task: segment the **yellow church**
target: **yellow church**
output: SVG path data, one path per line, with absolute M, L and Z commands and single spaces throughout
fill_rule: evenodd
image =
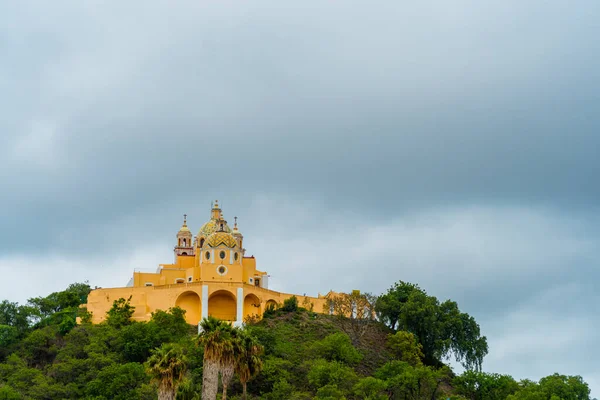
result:
M 132 319 L 140 321 L 149 320 L 152 312 L 177 306 L 185 310 L 187 322 L 191 324 L 198 324 L 204 317 L 211 316 L 239 325 L 249 316 L 260 317 L 268 306 L 280 304 L 294 295 L 269 290 L 269 274 L 256 268 L 256 259 L 252 256 L 247 258 L 243 243 L 243 236 L 237 226 L 237 217 L 233 229 L 228 226 L 217 200 L 212 206 L 210 220 L 205 223 L 194 237 L 187 225 L 186 216 L 181 227 L 176 236 L 173 264 L 160 264 L 155 273 L 135 272 L 127 287 L 94 289 L 88 296 L 87 308 L 92 314 L 92 321 L 98 323 L 105 319 L 106 313 L 112 306 L 114 300 L 131 298 L 130 304 L 136 308 Z M 296 295 L 301 306 L 310 307 L 321 313 L 329 295 L 314 297 Z

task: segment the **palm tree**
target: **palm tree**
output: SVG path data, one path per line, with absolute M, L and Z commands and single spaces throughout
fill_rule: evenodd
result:
M 240 330 L 236 328 L 232 328 L 224 338 L 223 345 L 223 351 L 221 355 L 220 366 L 222 384 L 223 384 L 222 400 L 227 400 L 227 390 L 235 372 L 235 366 L 241 354 Z
M 146 370 L 151 376 L 153 381 L 158 383 L 158 400 L 174 400 L 178 385 L 182 380 L 187 368 L 187 359 L 181 347 L 171 344 L 163 344 L 161 347 L 154 350 L 146 362 Z
M 247 396 L 247 382 L 258 375 L 262 369 L 263 365 L 260 356 L 265 349 L 257 342 L 255 338 L 249 335 L 244 332 L 244 334 L 240 335 L 239 341 L 240 345 L 240 355 L 236 360 L 235 369 L 243 386 L 243 399 L 246 400 Z
M 218 389 L 218 375 L 221 368 L 221 359 L 231 346 L 231 333 L 232 327 L 228 324 L 211 316 L 201 321 L 200 325 L 202 331 L 199 335 L 198 344 L 204 346 L 203 372 L 202 395 L 202 400 L 215 400 Z

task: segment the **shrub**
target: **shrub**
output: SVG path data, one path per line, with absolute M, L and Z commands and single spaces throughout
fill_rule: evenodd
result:
M 292 296 L 284 301 L 283 305 L 281 309 L 286 312 L 296 312 L 298 309 L 298 300 L 296 296 Z

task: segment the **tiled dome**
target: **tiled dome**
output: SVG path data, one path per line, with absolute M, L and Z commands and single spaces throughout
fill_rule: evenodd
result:
M 206 243 L 211 247 L 216 247 L 220 245 L 225 245 L 226 247 L 233 248 L 237 245 L 237 241 L 232 234 L 227 232 L 220 231 L 212 234 L 206 239 Z

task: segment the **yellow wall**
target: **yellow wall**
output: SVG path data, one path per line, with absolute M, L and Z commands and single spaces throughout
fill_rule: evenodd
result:
M 193 282 L 195 283 L 173 284 L 149 287 L 136 287 L 101 289 L 93 290 L 88 297 L 87 309 L 92 313 L 92 321 L 97 324 L 105 319 L 107 311 L 112 307 L 113 301 L 123 298 L 128 299 L 131 295 L 131 305 L 135 307 L 134 320 L 145 321 L 149 320 L 153 311 L 160 310 L 167 310 L 172 307 L 179 306 L 186 310 L 186 319 L 188 323 L 195 324 L 202 318 L 202 284 L 208 285 L 209 306 L 209 314 L 232 321 L 236 319 L 237 303 L 237 289 L 242 287 L 244 296 L 243 307 L 243 316 L 254 314 L 262 315 L 268 303 L 280 304 L 293 295 L 265 289 L 247 284 L 234 284 L 222 282 Z M 310 303 L 313 307 L 313 311 L 321 313 L 326 302 L 326 297 L 297 296 L 300 307 Z

